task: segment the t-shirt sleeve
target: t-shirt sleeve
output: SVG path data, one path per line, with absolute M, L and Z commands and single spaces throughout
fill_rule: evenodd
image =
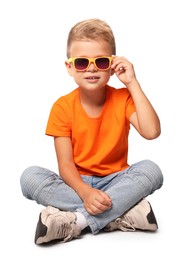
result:
M 68 116 L 65 107 L 57 102 L 52 106 L 48 120 L 46 129 L 45 134 L 51 136 L 60 136 L 69 137 L 71 136 L 71 132 L 70 121 L 68 120 Z

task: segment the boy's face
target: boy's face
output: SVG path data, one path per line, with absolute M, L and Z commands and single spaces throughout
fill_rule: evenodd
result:
M 111 75 L 115 72 L 110 68 L 107 70 L 98 70 L 94 64 L 95 63 L 90 63 L 90 66 L 84 71 L 77 71 L 73 65 L 71 61 L 71 63 L 65 62 L 68 71 L 71 76 L 73 76 L 75 81 L 79 87 L 86 89 L 92 90 L 103 87 L 106 85 L 109 80 Z M 70 47 L 70 58 L 83 57 L 89 58 L 104 57 L 106 56 L 111 57 L 112 55 L 111 49 L 109 44 L 106 42 L 102 40 L 93 40 L 89 41 L 74 41 Z

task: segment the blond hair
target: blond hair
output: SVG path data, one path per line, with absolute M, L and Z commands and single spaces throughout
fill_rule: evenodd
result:
M 106 22 L 99 19 L 88 19 L 83 21 L 79 22 L 73 26 L 68 35 L 67 46 L 67 57 L 70 58 L 70 48 L 73 42 L 74 41 L 78 41 L 95 40 L 100 39 L 105 41 L 109 43 L 112 51 L 112 54 L 115 55 L 116 53 L 116 47 L 114 35 L 112 30 L 108 24 Z

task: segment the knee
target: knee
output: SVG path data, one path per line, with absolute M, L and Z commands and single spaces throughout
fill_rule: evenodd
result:
M 23 171 L 23 172 L 20 178 L 20 184 L 22 192 L 24 196 L 31 199 L 30 193 L 32 193 L 29 191 L 32 191 L 34 185 L 32 184 L 35 184 L 35 181 L 34 181 L 39 170 L 39 167 L 37 166 L 31 166 L 27 168 Z
M 145 160 L 143 161 L 142 162 L 142 167 L 141 167 L 143 171 L 143 173 L 149 180 L 153 185 L 156 188 L 154 189 L 159 189 L 163 184 L 163 175 L 161 170 L 159 166 L 154 162 L 150 160 Z

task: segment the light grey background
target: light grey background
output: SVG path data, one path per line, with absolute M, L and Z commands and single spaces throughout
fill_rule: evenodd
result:
M 180 156 L 180 134 L 181 130 L 180 117 L 180 92 L 181 84 L 180 75 L 181 47 L 180 26 L 181 22 L 180 11 L 180 0 L 154 0 L 150 1 L 140 0 L 113 0 L 109 1 L 95 0 L 88 1 L 82 0 L 58 1 L 50 0 L 13 1 L 5 0 L 0 2 L 0 141 L 1 163 L 1 186 L 0 190 L 1 206 L 0 221 L 1 259 L 52 259 L 72 259 L 110 259 L 114 257 L 118 259 L 164 259 L 164 257 L 178 259 L 181 255 L 179 248 L 180 243 L 178 237 L 181 231 L 180 222 L 180 170 L 179 166 Z M 52 138 L 44 135 L 47 121 L 51 106 L 57 98 L 73 90 L 76 86 L 72 78 L 68 76 L 64 63 L 66 56 L 66 43 L 68 32 L 73 25 L 81 20 L 95 17 L 107 21 L 112 28 L 116 38 L 117 46 L 117 55 L 122 55 L 129 59 L 134 65 L 137 77 L 144 91 L 159 114 L 162 126 L 162 134 L 158 139 L 151 141 L 144 140 L 135 130 L 131 128 L 129 163 L 148 158 L 158 163 L 162 169 L 165 179 L 164 186 L 149 198 L 155 212 L 160 228 L 156 234 L 139 232 L 131 233 L 117 232 L 95 235 L 88 234 L 81 239 L 72 241 L 68 243 L 45 247 L 39 247 L 34 244 L 34 234 L 38 216 L 42 206 L 26 199 L 22 196 L 19 183 L 19 178 L 25 167 L 32 165 L 39 165 L 57 171 L 57 165 Z M 121 84 L 114 75 L 109 83 L 115 87 L 120 87 Z

